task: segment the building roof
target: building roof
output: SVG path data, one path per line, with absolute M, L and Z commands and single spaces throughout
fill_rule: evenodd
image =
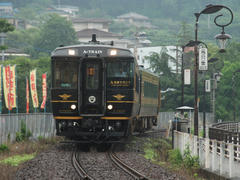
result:
M 96 18 L 73 18 L 72 21 L 74 23 L 110 23 L 111 21 L 106 19 Z
M 100 37 L 115 37 L 120 38 L 123 36 L 121 35 L 109 32 L 103 31 L 96 29 L 84 29 L 82 30 L 77 32 L 77 37 L 80 38 L 87 37 L 91 38 L 92 36 L 92 34 L 96 34 L 97 38 Z
M 145 16 L 132 12 L 131 12 L 129 13 L 128 13 L 121 15 L 116 18 L 121 19 L 130 19 L 130 18 L 134 19 L 145 20 L 149 20 L 149 18 Z

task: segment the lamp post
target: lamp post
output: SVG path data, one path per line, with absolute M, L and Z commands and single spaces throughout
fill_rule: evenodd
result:
M 235 101 L 236 97 L 234 96 L 236 96 L 235 89 L 236 88 L 235 85 L 236 87 L 235 80 L 236 73 L 239 73 L 240 71 L 240 69 L 237 69 L 237 70 L 233 72 L 232 81 L 232 92 L 234 93 L 232 93 L 234 108 L 233 114 L 234 120 L 235 123 L 236 119 L 236 105 Z
M 225 48 L 226 43 L 227 45 L 227 40 L 229 40 L 230 39 L 225 37 L 227 36 L 224 36 L 225 33 L 223 28 L 231 24 L 233 19 L 233 14 L 231 10 L 227 7 L 222 5 L 209 5 L 199 13 L 195 13 L 196 20 L 195 23 L 195 42 L 199 42 L 198 41 L 198 27 L 199 19 L 201 14 L 212 14 L 217 12 L 224 8 L 225 9 L 226 9 L 230 12 L 231 18 L 229 23 L 225 24 L 221 24 L 217 23 L 217 19 L 222 16 L 224 16 L 222 14 L 215 17 L 214 22 L 217 26 L 222 27 L 222 32 L 219 37 L 219 35 L 215 36 L 215 38 L 219 41 L 220 49 L 223 51 Z M 198 82 L 197 84 L 198 78 L 198 48 L 197 43 L 195 43 L 194 49 L 195 59 L 194 78 L 194 135 L 197 135 L 198 137 Z

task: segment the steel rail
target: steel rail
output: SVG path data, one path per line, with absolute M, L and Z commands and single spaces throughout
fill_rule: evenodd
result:
M 133 179 L 140 180 L 148 180 L 150 179 L 146 177 L 142 174 L 137 171 L 126 164 L 116 156 L 116 154 L 111 151 L 109 151 L 108 154 L 111 160 L 121 169 L 133 177 L 135 178 Z
M 77 172 L 80 177 L 82 178 L 80 179 L 87 180 L 95 180 L 94 178 L 87 174 L 87 173 L 82 167 L 78 160 L 77 156 L 77 152 L 75 151 L 74 150 L 72 157 L 72 162 L 73 166 Z

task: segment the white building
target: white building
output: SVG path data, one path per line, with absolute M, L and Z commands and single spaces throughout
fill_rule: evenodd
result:
M 100 19 L 94 18 L 90 19 L 86 18 L 73 18 L 72 20 L 73 26 L 76 32 L 86 29 L 96 29 L 107 32 L 109 31 L 109 23 L 112 21 L 105 19 Z
M 179 56 L 177 52 L 177 46 L 157 46 L 155 47 L 143 47 L 135 48 L 135 51 L 134 48 L 131 48 L 131 50 L 135 55 L 137 58 L 138 63 L 139 65 L 143 65 L 145 69 L 147 69 L 151 70 L 149 61 L 144 57 L 149 56 L 154 52 L 157 53 L 160 53 L 163 47 L 167 49 L 167 54 L 169 54 L 172 58 L 177 59 L 179 58 Z M 176 73 L 176 67 L 177 69 L 176 62 L 174 62 L 169 59 L 168 64 L 169 67 L 171 68 L 172 72 Z M 180 67 L 178 67 L 178 72 L 180 71 Z M 178 48 L 179 50 L 179 47 Z

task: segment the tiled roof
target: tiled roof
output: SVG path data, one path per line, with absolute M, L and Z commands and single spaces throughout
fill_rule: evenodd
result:
M 72 22 L 75 23 L 110 23 L 111 21 L 106 19 L 96 18 L 92 19 L 94 18 L 76 18 L 72 19 Z
M 120 38 L 123 36 L 121 35 L 109 32 L 99 30 L 95 29 L 85 29 L 77 32 L 77 37 L 79 38 L 83 37 L 81 38 L 86 37 L 92 37 L 92 34 L 96 34 L 97 38 L 100 37 L 116 37 Z

